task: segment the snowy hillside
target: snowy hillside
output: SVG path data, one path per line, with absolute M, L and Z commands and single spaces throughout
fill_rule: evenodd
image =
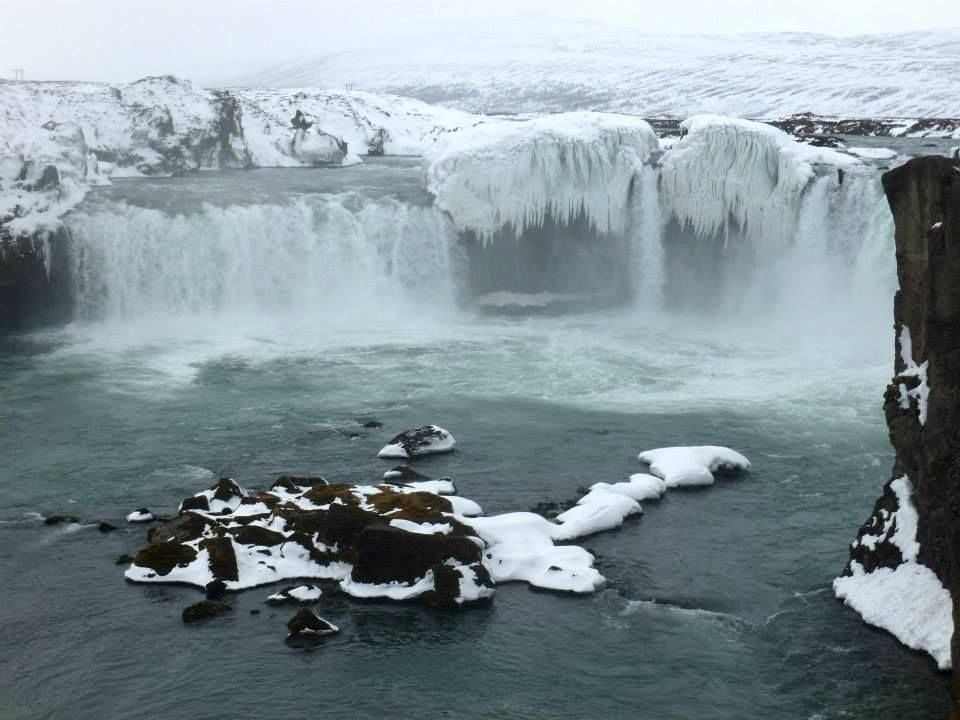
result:
M 329 92 L 315 89 L 214 91 L 197 88 L 187 81 L 165 76 L 148 78 L 126 85 L 57 82 L 31 83 L 0 82 L 0 238 L 28 235 L 41 228 L 54 229 L 58 217 L 82 199 L 89 185 L 108 183 L 110 177 L 138 175 L 167 175 L 198 170 L 253 167 L 289 167 L 358 162 L 358 154 L 421 154 L 445 133 L 476 124 L 482 120 L 467 113 L 429 105 L 416 100 L 358 92 Z M 303 112 L 308 129 L 295 130 L 290 122 L 297 109 Z
M 244 77 L 218 78 L 238 85 L 283 87 L 298 86 L 354 87 L 375 92 L 392 92 L 471 111 L 496 112 L 563 111 L 587 109 L 680 117 L 706 112 L 753 118 L 773 118 L 804 112 L 847 117 L 960 117 L 960 97 L 955 79 L 960 75 L 960 29 L 840 38 L 817 34 L 789 33 L 713 36 L 653 35 L 586 24 L 570 24 L 559 27 L 520 29 L 495 33 L 464 26 L 449 34 L 437 32 L 430 44 L 397 41 L 398 47 L 362 48 L 278 65 Z

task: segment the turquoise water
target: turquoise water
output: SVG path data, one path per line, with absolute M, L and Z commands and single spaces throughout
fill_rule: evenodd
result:
M 893 349 L 886 306 L 869 318 L 809 318 L 789 324 L 759 312 L 725 319 L 630 308 L 552 317 L 500 318 L 461 309 L 435 298 L 375 303 L 164 311 L 90 317 L 68 327 L 0 339 L 0 573 L 6 590 L 0 609 L 0 718 L 436 717 L 481 718 L 927 718 L 943 712 L 947 682 L 928 658 L 871 629 L 833 598 L 828 586 L 847 560 L 847 548 L 889 474 L 892 458 L 880 407 Z M 717 443 L 732 446 L 753 460 L 753 472 L 699 491 L 673 491 L 623 528 L 585 539 L 609 584 L 591 597 L 566 597 L 501 585 L 492 607 L 455 613 L 329 597 L 317 609 L 344 631 L 315 652 L 294 651 L 283 643 L 289 611 L 263 605 L 270 588 L 255 589 L 232 597 L 233 615 L 201 626 L 183 626 L 179 612 L 201 595 L 190 587 L 128 585 L 114 559 L 143 545 L 145 529 L 121 522 L 137 506 L 168 514 L 182 497 L 227 474 L 256 489 L 284 472 L 317 473 L 345 482 L 371 481 L 390 465 L 374 454 L 393 433 L 430 421 L 450 429 L 459 441 L 456 454 L 419 462 L 421 472 L 454 477 L 460 491 L 494 513 L 575 497 L 578 486 L 621 480 L 641 469 L 635 454 L 662 445 Z M 171 183 L 174 198 L 130 184 L 126 196 L 161 213 L 201 214 Z M 75 222 L 90 229 L 124 190 L 118 185 Z M 77 515 L 80 525 L 45 526 L 32 513 Z M 212 194 L 228 195 L 237 177 L 204 176 Z M 122 527 L 105 536 L 90 525 L 104 519 Z M 364 430 L 356 422 L 373 417 L 385 423 L 383 430 Z M 266 200 L 287 203 L 287 179 Z

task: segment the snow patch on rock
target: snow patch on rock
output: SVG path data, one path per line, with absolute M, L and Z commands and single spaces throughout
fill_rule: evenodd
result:
M 952 597 L 932 570 L 918 562 L 919 544 L 916 539 L 918 515 L 912 500 L 912 485 L 905 475 L 891 482 L 890 486 L 897 498 L 898 509 L 887 516 L 880 534 L 863 536 L 859 542 L 873 549 L 880 542 L 889 542 L 899 549 L 903 562 L 895 568 L 879 567 L 868 573 L 857 560 L 850 561 L 850 574 L 833 580 L 833 588 L 836 596 L 853 609 L 868 623 L 888 631 L 907 647 L 929 653 L 943 671 L 951 668 L 950 644 L 953 633 Z
M 901 360 L 906 368 L 898 374 L 898 378 L 912 379 L 913 387 L 908 388 L 907 382 L 898 382 L 899 403 L 902 409 L 909 410 L 914 399 L 917 404 L 918 419 L 921 425 L 926 424 L 930 389 L 928 382 L 928 373 L 929 361 L 925 361 L 919 364 L 914 360 L 910 328 L 904 324 L 898 337 Z

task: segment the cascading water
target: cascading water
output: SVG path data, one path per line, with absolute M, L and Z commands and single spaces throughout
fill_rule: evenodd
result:
M 221 313 L 268 315 L 355 316 L 427 302 L 446 307 L 453 304 L 458 271 L 457 244 L 449 222 L 433 208 L 412 206 L 387 197 L 371 201 L 353 193 L 337 195 L 316 195 L 281 204 L 218 207 L 210 206 L 185 214 L 171 214 L 155 209 L 113 204 L 75 213 L 70 219 L 72 272 L 78 318 L 85 320 L 132 320 L 146 316 L 188 317 L 198 315 L 215 316 Z
M 465 142 L 466 150 L 448 147 L 430 164 L 426 181 L 434 202 L 422 194 L 417 166 L 371 166 L 345 184 L 336 183 L 347 175 L 256 175 L 224 178 L 227 205 L 196 205 L 197 182 L 156 187 L 168 196 L 155 206 L 138 196 L 136 206 L 103 198 L 86 204 L 69 217 L 69 256 L 77 319 L 118 321 L 232 316 L 352 321 L 405 317 L 462 306 L 501 307 L 512 304 L 522 313 L 555 301 L 560 311 L 597 305 L 641 308 L 646 313 L 678 309 L 737 319 L 767 318 L 785 325 L 807 320 L 821 324 L 843 315 L 882 318 L 895 285 L 891 227 L 876 168 L 841 155 L 802 147 L 777 130 L 745 121 L 699 117 L 685 124 L 688 135 L 662 154 L 656 138 L 643 121 L 576 117 L 546 120 L 529 138 L 517 122 Z M 519 154 L 502 151 L 503 136 L 523 150 Z M 250 195 L 247 201 L 234 199 L 237 188 Z

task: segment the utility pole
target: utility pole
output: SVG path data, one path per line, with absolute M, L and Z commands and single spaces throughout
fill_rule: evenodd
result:
M 12 70 L 14 77 L 13 77 L 14 81 L 23 81 L 25 72 L 24 68 L 15 68 Z

